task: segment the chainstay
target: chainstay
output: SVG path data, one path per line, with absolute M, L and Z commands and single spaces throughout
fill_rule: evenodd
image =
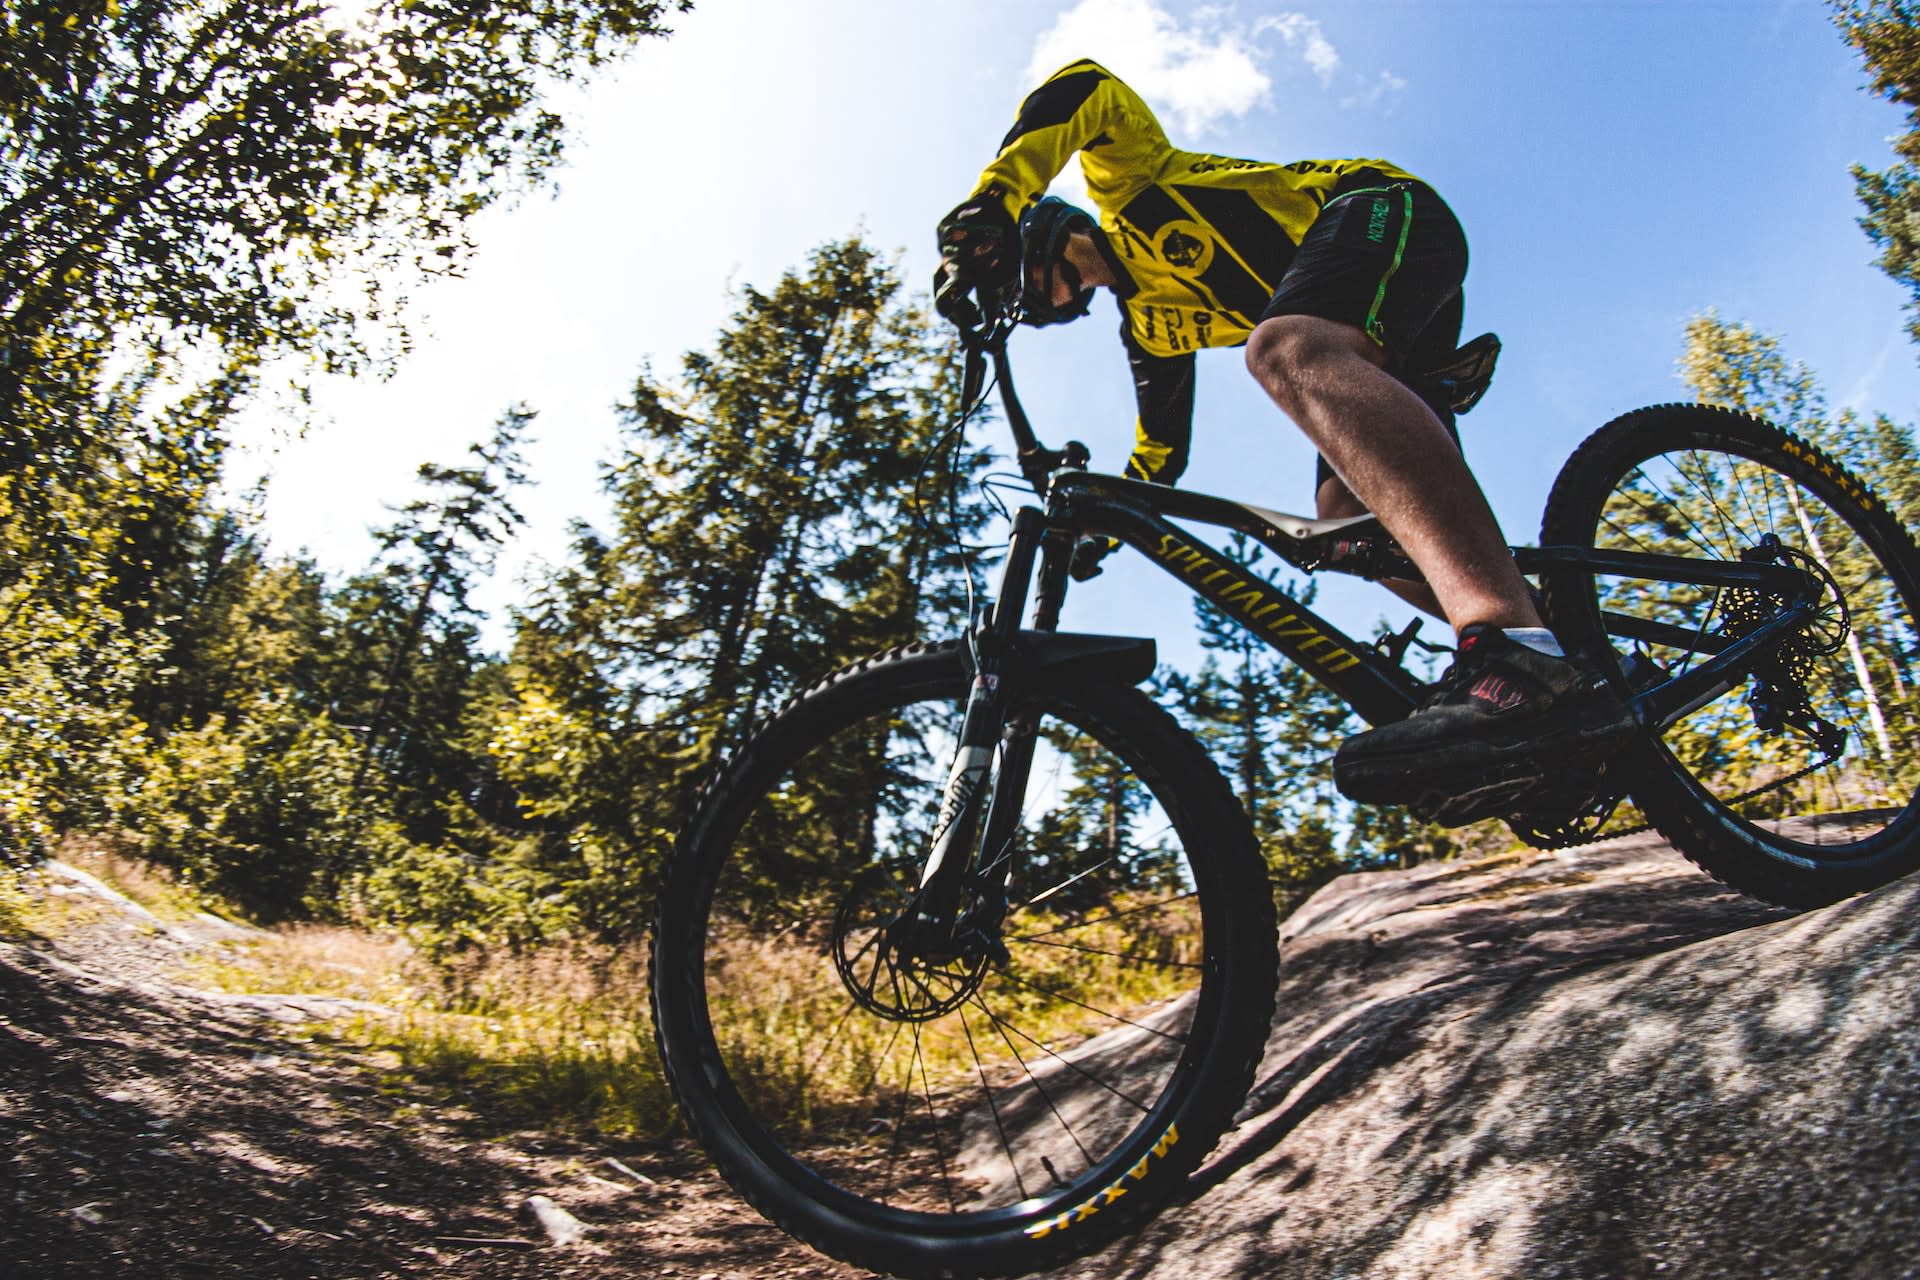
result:
M 1839 752 L 1834 752 L 1794 772 L 1728 800 L 1726 808 L 1733 809 L 1749 800 L 1789 785 L 1825 766 L 1838 758 Z M 1651 822 L 1644 822 L 1622 830 L 1602 829 L 1558 843 L 1553 848 L 1574 848 L 1607 840 L 1622 838 L 1656 830 Z

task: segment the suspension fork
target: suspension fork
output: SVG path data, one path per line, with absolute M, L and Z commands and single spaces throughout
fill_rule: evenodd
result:
M 913 904 L 898 922 L 921 947 L 942 951 L 975 942 L 1004 957 L 996 935 L 1006 909 L 1005 890 L 1011 867 L 1012 844 L 1024 803 L 1027 782 L 1035 750 L 1037 724 L 1028 716 L 1009 716 L 1009 686 L 1003 679 L 1038 563 L 1040 591 L 1036 607 L 1036 630 L 1056 630 L 1066 587 L 1072 535 L 1050 524 L 1038 509 L 1028 507 L 1017 511 L 999 591 L 989 612 L 969 636 L 973 674 L 955 756 L 944 790 L 939 820 Z M 958 916 L 970 873 L 978 869 L 977 885 L 987 893 L 963 923 Z M 990 773 L 995 779 L 989 796 L 983 784 Z M 996 746 L 1001 760 L 997 774 L 992 769 Z

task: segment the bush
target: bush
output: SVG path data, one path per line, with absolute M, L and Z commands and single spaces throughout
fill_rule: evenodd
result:
M 351 891 L 357 914 L 367 923 L 401 929 L 432 960 L 446 960 L 473 947 L 504 946 L 517 949 L 566 932 L 573 919 L 556 896 L 538 896 L 530 879 L 513 867 L 452 850 L 411 845 L 359 876 Z
M 144 779 L 131 788 L 120 820 L 144 841 L 144 855 L 179 872 L 184 879 L 228 899 L 256 919 L 279 920 L 301 915 L 337 919 L 344 915 L 342 889 L 355 872 L 402 855 L 409 848 L 372 786 L 357 786 L 361 756 L 354 737 L 325 718 L 280 701 L 261 706 L 255 715 L 236 724 L 217 716 L 199 729 L 177 732 L 150 749 Z

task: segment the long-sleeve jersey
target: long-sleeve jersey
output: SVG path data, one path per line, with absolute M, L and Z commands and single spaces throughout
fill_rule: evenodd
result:
M 1063 67 L 1027 97 L 996 158 L 984 171 L 972 194 L 998 197 L 1015 219 L 1039 197 L 1077 151 L 1105 236 L 1104 249 L 1113 268 L 1140 414 L 1129 474 L 1171 483 L 1185 467 L 1191 427 L 1194 350 L 1245 342 L 1293 258 L 1298 242 L 1331 195 L 1382 180 L 1417 180 L 1403 170 L 1379 159 L 1306 160 L 1274 164 L 1175 149 L 1142 98 L 1090 59 Z

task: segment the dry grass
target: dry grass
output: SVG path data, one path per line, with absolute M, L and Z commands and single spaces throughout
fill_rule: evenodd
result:
M 108 837 L 82 837 L 69 837 L 57 851 L 57 858 L 96 877 L 166 922 L 175 923 L 190 919 L 205 911 L 228 917 L 232 913 L 229 905 L 181 881 L 171 869 L 141 859 L 129 853 L 121 843 Z
M 903 1024 L 856 1012 L 848 1017 L 851 1000 L 825 952 L 824 940 L 772 937 L 743 930 L 725 932 L 709 943 L 709 1002 L 716 1036 L 733 1080 L 758 1111 L 804 1131 L 867 1113 L 922 1072 L 933 1089 L 989 1075 L 1018 1075 L 1022 1070 L 1012 1048 L 978 1004 L 920 1026 L 917 1034 L 902 1034 Z M 1146 957 L 1191 963 L 1199 958 L 1197 911 L 1174 911 L 1148 926 L 1136 915 L 1119 924 L 1082 925 L 1069 932 L 1078 949 L 1014 944 L 1016 980 L 989 973 L 986 982 L 995 1016 L 1056 1051 L 1116 1027 L 1112 1014 L 1135 1015 L 1190 987 L 1190 971 L 1143 962 Z M 1022 916 L 1015 933 L 1043 936 L 1064 922 L 1040 915 Z M 1047 991 L 1083 996 L 1103 1013 L 1049 995 Z M 1024 1057 L 1045 1056 L 1031 1043 L 1016 1036 L 1015 1043 Z M 1128 900 L 1103 908 L 1101 913 L 1126 911 Z
M 422 1083 L 493 1124 L 657 1137 L 672 1131 L 675 1120 L 653 1046 L 643 963 L 624 950 L 557 944 L 527 953 L 472 954 L 446 966 L 430 965 L 402 940 L 341 927 L 302 926 L 272 930 L 238 945 L 223 959 L 198 965 L 194 977 L 229 990 L 295 992 L 364 999 L 384 1007 L 339 1020 L 327 1029 L 329 1040 L 375 1054 L 395 1079 Z
M 671 1134 L 679 1127 L 653 1041 L 645 955 L 641 949 L 559 942 L 529 952 L 472 954 L 435 966 L 398 937 L 338 926 L 300 925 L 253 931 L 191 961 L 186 978 L 198 984 L 238 992 L 283 992 L 351 998 L 380 1006 L 316 1029 L 319 1040 L 373 1055 L 395 1084 L 416 1082 L 498 1127 L 528 1126 L 651 1138 Z M 851 1002 L 819 939 L 722 930 L 709 947 L 711 1011 L 728 1065 L 743 1093 L 767 1114 L 806 1129 L 872 1104 L 900 1071 L 896 1023 L 869 1015 L 846 1016 Z M 1056 991 L 1097 992 L 1105 1009 L 1144 1009 L 1176 992 L 1181 971 L 1121 961 L 1098 950 L 1192 960 L 1195 922 L 1176 910 L 1152 933 L 1097 924 L 1072 934 L 1088 951 L 1024 946 L 1016 970 L 1027 982 Z M 921 1029 L 918 1063 L 935 1082 L 1016 1066 L 973 1008 L 970 1027 L 951 1015 Z M 163 870 L 99 847 L 62 852 L 165 920 L 190 920 L 205 908 Z M 995 982 L 995 1012 L 1058 1048 L 1114 1026 L 1022 986 Z M 1057 927 L 1059 922 L 1028 916 L 1019 926 L 1030 935 Z M 6 882 L 0 882 L 0 928 L 10 918 Z
M 396 1019 L 361 1019 L 354 1030 L 397 1056 L 400 1071 L 450 1092 L 493 1120 L 633 1136 L 662 1136 L 677 1124 L 653 1043 L 644 962 L 635 950 L 557 944 L 529 953 L 472 957 L 456 967 L 435 973 L 435 987 L 402 1007 Z

